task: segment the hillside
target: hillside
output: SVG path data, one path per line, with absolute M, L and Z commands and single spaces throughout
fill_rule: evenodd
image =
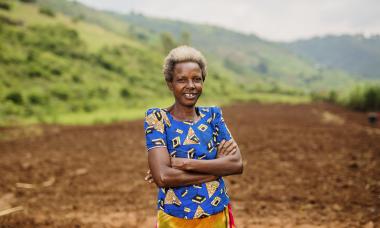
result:
M 362 79 L 380 79 L 380 35 L 368 37 L 361 35 L 342 35 L 340 36 L 332 36 L 318 37 L 310 39 L 297 41 L 285 44 L 286 47 L 303 57 L 307 58 L 322 66 L 337 68 L 350 72 L 357 75 Z
M 200 104 L 219 104 L 239 100 L 253 100 L 263 102 L 304 102 L 310 100 L 306 95 L 312 91 L 325 91 L 350 87 L 356 82 L 355 77 L 340 70 L 316 67 L 313 62 L 299 57 L 279 44 L 263 40 L 253 35 L 247 35 L 217 27 L 149 17 L 133 13 L 126 15 L 92 9 L 75 1 L 55 0 L 22 0 L 18 1 L 0 0 L 0 43 L 0 100 L 2 104 L 0 108 L 0 124 L 33 123 L 39 122 L 54 123 L 84 123 L 105 122 L 142 117 L 143 110 L 152 106 L 168 106 L 172 101 L 161 72 L 163 58 L 172 47 L 181 44 L 190 44 L 202 50 L 207 58 L 209 74 Z
M 290 87 L 300 89 L 304 91 L 317 90 L 340 89 L 354 84 L 353 75 L 350 75 L 341 70 L 331 69 L 323 69 L 316 67 L 314 63 L 299 57 L 292 52 L 285 48 L 280 44 L 266 41 L 254 35 L 248 35 L 236 32 L 215 26 L 197 24 L 165 19 L 148 17 L 137 13 L 124 14 L 95 10 L 77 2 L 71 2 L 55 0 L 39 0 L 40 5 L 46 6 L 70 16 L 75 17 L 81 17 L 85 20 L 97 24 L 102 27 L 113 31 L 120 34 L 124 34 L 129 30 L 129 34 L 148 44 L 156 46 L 163 34 L 171 36 L 176 40 L 180 40 L 185 35 L 192 45 L 206 52 L 213 65 L 224 74 L 229 74 L 236 80 L 252 85 L 256 90 L 274 84 L 281 87 L 286 88 Z M 121 26 L 122 22 L 126 25 Z
M 93 24 L 49 10 L 34 5 L 12 1 L 8 10 L 0 9 L 0 98 L 1 102 L 0 111 L 0 124 L 13 124 L 20 121 L 35 122 L 47 122 L 74 123 L 112 121 L 120 119 L 131 118 L 142 115 L 145 108 L 154 105 L 166 105 L 170 100 L 161 71 L 162 61 L 164 56 L 160 51 L 152 49 L 135 39 L 115 33 Z M 211 85 L 206 87 L 204 100 L 222 100 L 234 91 L 240 91 L 239 85 L 232 82 L 228 75 L 218 74 L 210 67 L 210 76 L 206 83 Z

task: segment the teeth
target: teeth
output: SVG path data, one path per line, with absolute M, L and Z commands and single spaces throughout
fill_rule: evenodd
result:
M 195 98 L 196 95 L 195 94 L 191 94 L 185 93 L 185 97 L 190 99 Z

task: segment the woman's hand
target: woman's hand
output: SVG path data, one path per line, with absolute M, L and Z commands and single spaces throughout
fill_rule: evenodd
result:
M 144 179 L 146 181 L 149 183 L 153 183 L 154 182 L 153 177 L 151 173 L 150 169 L 148 169 L 147 174 Z
M 227 141 L 223 140 L 221 142 L 218 146 L 217 151 L 217 158 L 223 157 L 226 156 L 235 154 L 237 151 L 237 147 L 238 147 L 235 141 L 231 139 L 232 140 Z

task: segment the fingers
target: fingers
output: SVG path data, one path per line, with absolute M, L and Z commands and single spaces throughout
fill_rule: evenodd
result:
M 224 139 L 219 143 L 218 148 L 218 152 L 222 152 L 222 150 L 223 146 L 226 141 Z
M 237 144 L 234 140 L 230 140 L 228 141 L 222 140 L 218 147 L 218 152 L 217 157 L 225 156 L 230 155 L 232 155 L 236 153 L 238 148 Z
M 153 177 L 151 173 L 150 169 L 145 173 L 147 174 L 144 179 L 146 181 L 149 183 L 153 183 L 154 182 Z
M 234 149 L 227 155 L 234 155 L 237 151 L 237 147 L 232 148 Z
M 227 141 L 224 145 L 224 147 L 223 147 L 226 153 L 230 152 L 233 148 L 233 141 Z
M 150 183 L 153 183 L 153 176 L 151 174 L 147 174 L 149 175 L 145 176 L 144 180 Z
M 234 149 L 237 149 L 237 144 L 232 140 L 231 140 L 226 143 L 227 145 L 226 144 L 225 154 L 228 155 L 232 153 Z

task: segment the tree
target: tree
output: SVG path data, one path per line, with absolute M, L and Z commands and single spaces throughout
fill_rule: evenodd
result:
M 183 31 L 181 34 L 180 40 L 180 44 L 185 45 L 190 45 L 191 37 L 190 33 L 186 31 Z
M 177 44 L 174 39 L 170 33 L 165 32 L 160 34 L 162 35 L 160 36 L 162 44 L 163 50 L 165 54 L 169 52 L 169 51 L 177 46 Z

